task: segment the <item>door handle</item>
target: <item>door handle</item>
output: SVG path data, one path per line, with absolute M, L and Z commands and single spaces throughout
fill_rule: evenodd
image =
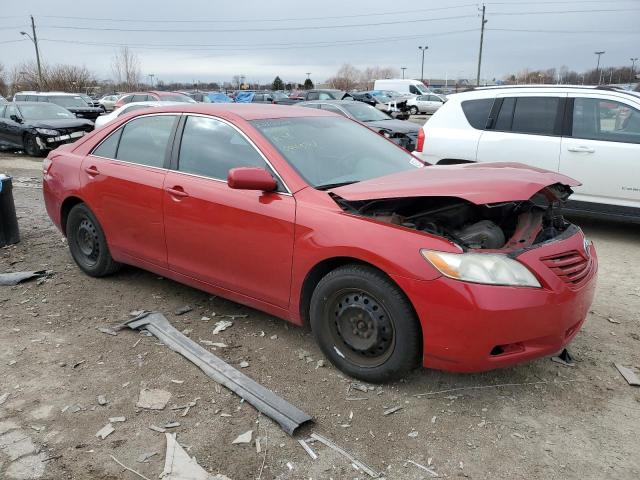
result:
M 171 188 L 167 188 L 167 192 L 174 197 L 183 198 L 189 197 L 189 194 L 184 191 L 182 187 L 178 186 L 175 186 Z
M 85 167 L 84 170 L 89 176 L 94 177 L 98 175 L 100 173 L 96 166 L 91 165 L 93 166 Z
M 594 153 L 595 149 L 590 147 L 584 146 L 577 146 L 575 147 L 568 147 L 568 151 L 572 152 L 583 153 Z

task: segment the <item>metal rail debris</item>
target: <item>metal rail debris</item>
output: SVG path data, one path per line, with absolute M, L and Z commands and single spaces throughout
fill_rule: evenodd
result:
M 162 343 L 183 356 L 200 368 L 206 375 L 234 392 L 261 412 L 273 419 L 282 427 L 284 431 L 291 435 L 302 425 L 313 420 L 311 416 L 300 410 L 255 381 L 237 370 L 175 329 L 162 314 L 155 312 L 146 312 L 124 323 L 132 329 L 145 329 L 158 338 Z

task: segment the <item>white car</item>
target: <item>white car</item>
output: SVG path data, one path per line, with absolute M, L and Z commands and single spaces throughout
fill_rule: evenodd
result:
M 120 97 L 120 95 L 114 95 L 116 94 L 112 95 L 106 95 L 99 99 L 98 103 L 104 107 L 105 111 L 110 112 L 114 110 L 114 106 L 117 101 Z
M 429 89 L 421 81 L 410 79 L 381 79 L 379 80 L 375 80 L 374 85 L 374 90 L 392 90 L 404 95 L 427 95 L 431 93 Z
M 449 96 L 447 101 L 423 127 L 419 135 L 414 155 L 432 164 L 448 164 L 474 162 L 518 162 L 561 173 L 581 181 L 564 210 L 636 221 L 640 219 L 640 93 L 604 87 L 556 86 L 515 86 L 481 88 Z
M 433 114 L 448 100 L 446 98 L 440 95 L 434 93 L 427 95 L 421 95 L 408 99 L 407 103 L 410 107 L 410 112 L 412 115 L 416 115 L 420 113 Z
M 126 104 L 114 110 L 108 114 L 99 116 L 95 121 L 95 129 L 101 128 L 108 123 L 122 115 L 141 109 L 148 108 L 155 108 L 184 103 L 182 102 L 169 102 L 147 101 L 142 102 L 134 102 Z

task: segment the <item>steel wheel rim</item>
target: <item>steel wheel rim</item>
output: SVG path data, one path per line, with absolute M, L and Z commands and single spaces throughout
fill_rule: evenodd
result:
M 97 263 L 100 252 L 99 238 L 96 227 L 91 220 L 86 217 L 83 217 L 76 232 L 76 243 L 81 254 L 85 262 L 90 265 L 94 265 Z
M 329 329 L 336 353 L 351 362 L 361 367 L 373 368 L 384 364 L 392 354 L 395 348 L 396 337 L 394 324 L 387 310 L 381 302 L 371 294 L 360 289 L 342 289 L 331 296 L 326 303 Z

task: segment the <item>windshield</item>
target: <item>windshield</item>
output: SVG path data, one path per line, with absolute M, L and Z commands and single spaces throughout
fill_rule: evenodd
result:
M 60 106 L 49 103 L 42 103 L 37 105 L 31 104 L 28 105 L 24 104 L 19 105 L 19 109 L 24 119 L 31 120 L 47 120 L 56 119 L 75 118 L 75 115 Z
M 429 92 L 429 90 L 422 84 L 414 84 L 415 88 L 423 94 L 428 94 Z
M 68 108 L 84 108 L 90 106 L 79 96 L 70 96 L 48 96 L 49 101 L 63 107 Z
M 270 94 L 273 98 L 275 100 L 280 100 L 289 98 L 287 96 L 287 95 L 281 92 L 271 92 Z
M 338 117 L 306 117 L 304 118 L 291 118 L 256 120 L 251 122 L 285 158 L 310 185 L 319 189 L 325 189 L 344 184 L 353 183 L 399 172 L 423 167 L 424 165 L 405 151 L 371 130 L 350 120 Z
M 196 103 L 196 101 L 190 97 L 186 95 L 185 95 L 177 93 L 173 94 L 164 94 L 160 96 L 160 100 L 158 101 L 164 102 L 169 101 L 189 103 Z
M 361 102 L 350 103 L 341 105 L 341 107 L 349 113 L 354 118 L 361 122 L 368 122 L 386 120 L 390 120 L 389 116 L 376 108 Z

